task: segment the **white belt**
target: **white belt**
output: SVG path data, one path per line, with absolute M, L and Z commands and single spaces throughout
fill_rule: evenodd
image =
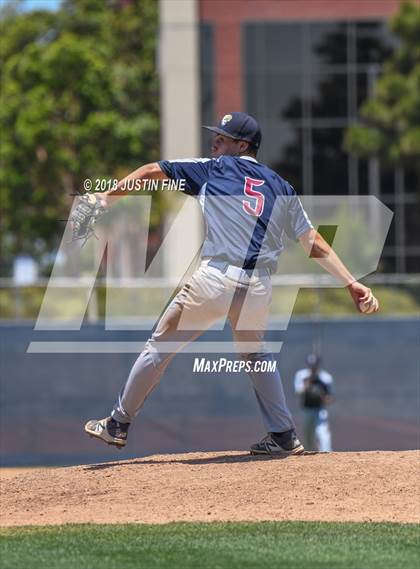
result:
M 253 277 L 268 277 L 270 274 L 268 269 L 244 269 L 238 266 L 232 265 L 228 263 L 223 261 L 219 261 L 212 259 L 206 259 L 204 261 L 206 265 L 215 268 L 220 271 L 229 278 L 238 281 L 243 281 L 247 282 Z

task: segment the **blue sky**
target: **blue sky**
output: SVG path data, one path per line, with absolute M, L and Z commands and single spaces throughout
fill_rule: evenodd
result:
M 20 8 L 25 11 L 29 11 L 37 9 L 56 10 L 59 6 L 62 0 L 24 0 Z M 0 0 L 0 7 L 7 2 L 4 0 Z
M 61 2 L 61 0 L 25 0 L 25 1 L 24 5 L 26 10 L 41 9 L 56 10 Z

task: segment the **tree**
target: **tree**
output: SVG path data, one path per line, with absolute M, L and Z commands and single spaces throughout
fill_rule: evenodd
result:
M 393 165 L 412 166 L 419 168 L 420 158 L 420 5 L 410 2 L 406 2 L 391 22 L 391 29 L 399 40 L 399 45 L 390 59 L 385 63 L 381 77 L 377 80 L 374 95 L 365 102 L 361 109 L 362 122 L 350 127 L 346 133 L 345 148 L 362 156 L 378 155 Z
M 0 99 L 0 197 L 3 213 L 3 257 L 10 261 L 15 254 L 24 252 L 39 257 L 54 248 L 61 237 L 63 225 L 58 221 L 67 215 L 72 199 L 69 194 L 82 190 L 84 178 L 118 178 L 143 163 L 156 160 L 159 156 L 158 81 L 155 65 L 157 18 L 157 3 L 153 0 L 133 0 L 129 2 L 94 0 L 66 0 L 57 12 L 38 11 L 22 14 L 8 7 L 0 19 L 0 53 L 2 64 L 2 77 Z

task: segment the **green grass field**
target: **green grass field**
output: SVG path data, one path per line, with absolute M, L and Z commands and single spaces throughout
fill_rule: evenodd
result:
M 85 569 L 143 568 L 188 569 L 252 569 L 257 568 L 312 569 L 330 568 L 339 569 L 419 569 L 420 526 L 413 524 L 366 523 L 275 522 L 257 523 L 177 523 L 162 525 L 75 525 L 40 527 L 9 528 L 0 530 L 0 564 L 3 569 L 73 569 L 79 567 Z

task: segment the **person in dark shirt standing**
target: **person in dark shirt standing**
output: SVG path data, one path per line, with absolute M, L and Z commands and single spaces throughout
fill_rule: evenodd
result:
M 307 357 L 307 367 L 296 372 L 294 380 L 294 385 L 295 391 L 301 398 L 301 404 L 304 415 L 304 442 L 307 450 L 317 450 L 323 452 L 329 452 L 332 450 L 331 443 L 331 434 L 329 424 L 327 407 L 333 402 L 333 376 L 326 371 L 320 368 L 321 358 L 315 354 L 309 354 Z

